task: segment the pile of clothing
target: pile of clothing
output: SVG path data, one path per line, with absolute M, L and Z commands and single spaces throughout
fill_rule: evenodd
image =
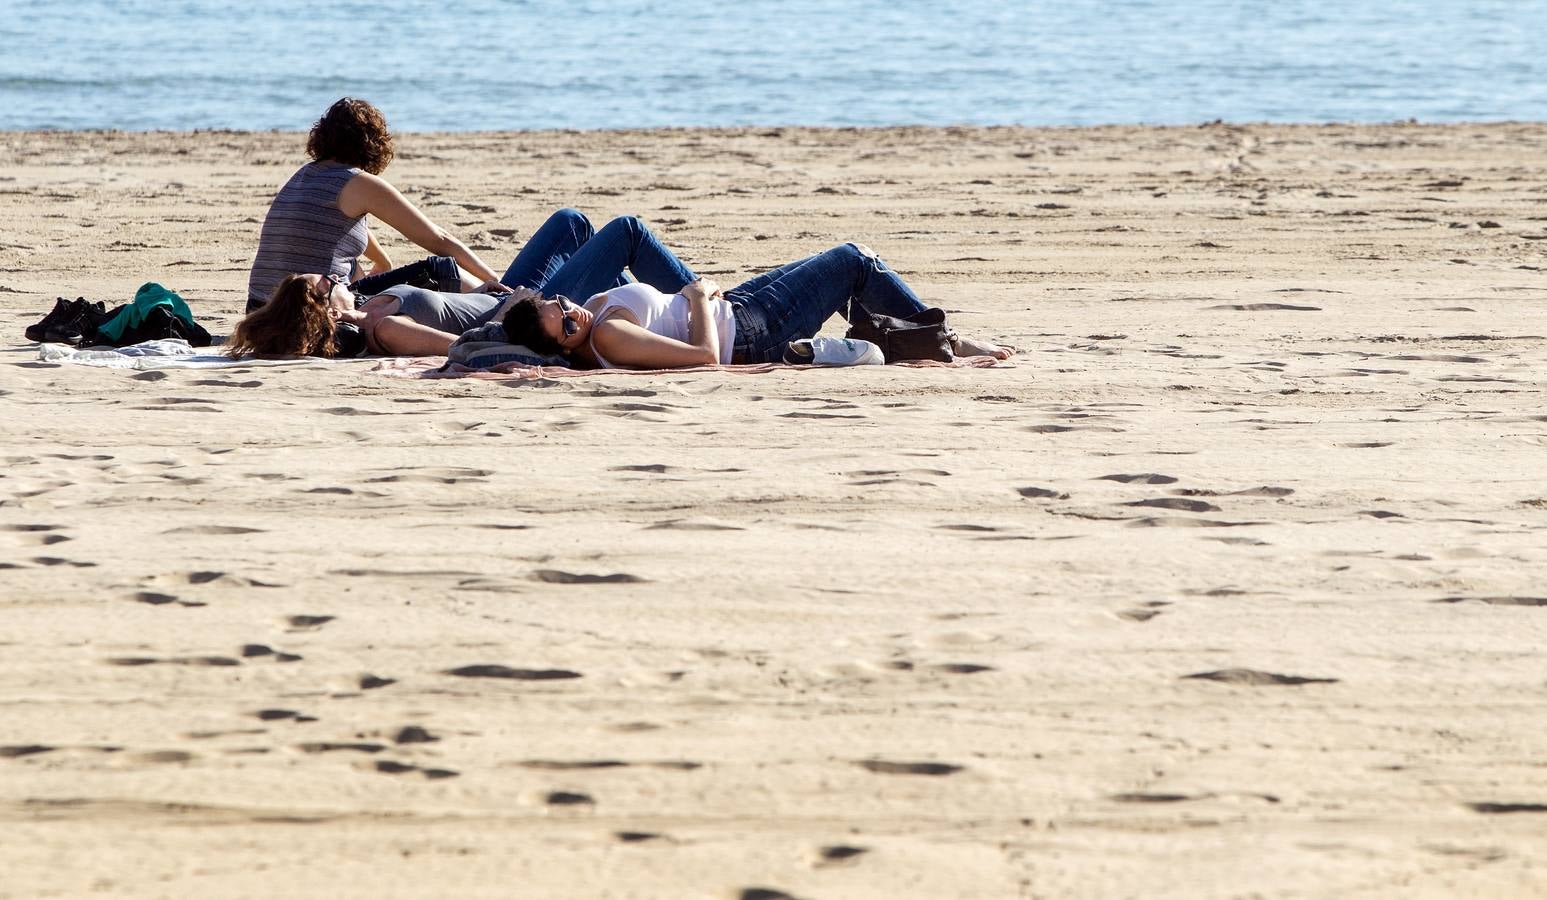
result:
M 148 283 L 141 286 L 131 302 L 109 310 L 102 301 L 93 302 L 79 297 L 74 300 L 58 298 L 53 310 L 41 320 L 25 329 L 25 338 L 40 343 L 59 343 L 74 346 L 105 346 L 121 347 L 152 340 L 177 338 L 187 341 L 190 346 L 209 346 L 212 341 L 210 333 L 195 321 L 185 301 L 177 294 L 156 283 Z

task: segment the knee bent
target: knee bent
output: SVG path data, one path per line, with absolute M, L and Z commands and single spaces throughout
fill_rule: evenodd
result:
M 561 223 L 588 235 L 594 234 L 594 228 L 586 215 L 577 209 L 566 207 L 555 211 L 549 218 L 549 223 Z

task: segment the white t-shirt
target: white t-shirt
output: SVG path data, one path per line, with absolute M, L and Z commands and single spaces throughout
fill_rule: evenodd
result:
M 605 292 L 606 300 L 594 312 L 595 321 L 600 323 L 613 308 L 621 308 L 629 312 L 639 325 L 652 333 L 687 343 L 689 339 L 689 315 L 690 301 L 680 293 L 668 296 L 651 286 L 641 283 L 633 283 Z M 735 324 L 731 305 L 726 300 L 711 300 L 708 305 L 710 314 L 719 335 L 720 364 L 729 364 L 732 358 Z M 607 368 L 618 368 L 597 353 L 593 342 L 591 349 L 600 365 Z

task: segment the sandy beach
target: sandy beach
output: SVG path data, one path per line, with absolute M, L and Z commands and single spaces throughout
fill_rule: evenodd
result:
M 147 280 L 177 290 L 215 334 L 237 321 L 263 210 L 303 157 L 296 133 L 0 133 L 0 634 L 0 898 L 82 897 L 877 898 L 1547 897 L 1547 124 L 1049 129 L 754 129 L 403 135 L 388 178 L 500 269 L 553 208 L 645 217 L 692 266 L 727 285 L 847 239 L 868 243 L 966 332 L 1020 347 L 1011 362 L 984 369 L 873 368 L 491 380 L 398 378 L 372 362 L 135 372 L 43 363 L 21 332 L 66 295 L 123 303 Z M 392 232 L 377 232 L 398 263 L 423 255 Z

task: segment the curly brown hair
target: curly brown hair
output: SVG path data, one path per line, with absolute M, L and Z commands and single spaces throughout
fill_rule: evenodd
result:
M 326 306 L 317 299 L 311 283 L 303 275 L 295 274 L 282 280 L 266 303 L 245 316 L 236 326 L 225 344 L 225 352 L 236 359 L 251 356 L 267 359 L 306 356 L 334 357 L 337 353 L 334 323 Z
M 380 110 L 367 101 L 344 96 L 334 103 L 313 126 L 309 134 L 306 151 L 311 158 L 318 161 L 329 160 L 356 167 L 372 174 L 379 174 L 384 171 L 394 156 L 394 139 Z

